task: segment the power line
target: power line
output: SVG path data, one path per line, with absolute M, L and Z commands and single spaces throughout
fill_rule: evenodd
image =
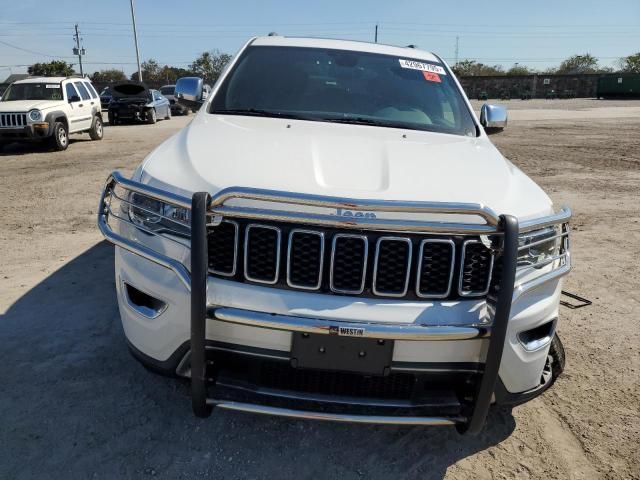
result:
M 75 58 L 73 57 L 56 55 L 52 55 L 27 49 L 21 47 L 4 41 L 0 40 L 0 44 L 25 52 L 33 54 L 38 55 L 44 56 L 52 58 Z

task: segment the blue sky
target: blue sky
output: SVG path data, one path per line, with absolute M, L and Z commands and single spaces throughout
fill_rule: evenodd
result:
M 186 67 L 200 52 L 214 49 L 233 54 L 249 37 L 274 31 L 288 35 L 306 35 L 372 41 L 376 22 L 379 26 L 379 42 L 399 45 L 414 44 L 442 55 L 450 63 L 454 63 L 456 39 L 459 36 L 459 57 L 508 67 L 515 63 L 541 69 L 557 64 L 569 55 L 588 52 L 599 58 L 602 65 L 615 65 L 617 58 L 640 51 L 640 0 L 579 1 L 575 0 L 525 2 L 507 1 L 479 1 L 375 0 L 363 1 L 335 0 L 311 1 L 273 0 L 269 1 L 135 0 L 142 59 L 155 58 L 159 63 Z M 56 0 L 0 0 L 0 80 L 9 74 L 26 71 L 26 65 L 58 58 L 77 64 L 77 57 L 72 57 L 74 23 L 79 23 L 86 54 L 84 60 L 86 73 L 112 67 L 122 69 L 128 74 L 136 70 L 129 0 Z

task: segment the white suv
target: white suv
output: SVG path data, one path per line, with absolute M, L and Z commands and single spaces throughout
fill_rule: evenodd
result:
M 92 140 L 101 140 L 103 136 L 103 124 L 100 99 L 89 79 L 78 77 L 36 77 L 18 81 L 10 85 L 0 101 L 0 149 L 5 143 L 41 140 L 49 141 L 52 147 L 57 150 L 66 150 L 69 142 L 69 133 L 89 133 Z
M 340 421 L 457 426 L 460 431 L 478 432 L 492 403 L 513 404 L 529 400 L 547 389 L 564 368 L 564 353 L 556 331 L 562 277 L 570 271 L 568 207 L 555 212 L 551 199 L 529 178 L 501 155 L 486 135 L 506 126 L 506 110 L 485 104 L 478 120 L 452 71 L 439 56 L 417 49 L 348 41 L 270 36 L 249 40 L 226 69 L 206 100 L 202 100 L 203 80 L 193 77 L 178 80 L 175 97 L 184 102 L 204 102 L 192 123 L 151 152 L 129 180 L 115 171 L 108 179 L 100 201 L 97 223 L 105 237 L 115 244 L 115 278 L 122 324 L 132 354 L 147 366 L 165 374 L 190 377 L 193 409 L 198 416 L 208 416 L 214 407 L 285 416 Z

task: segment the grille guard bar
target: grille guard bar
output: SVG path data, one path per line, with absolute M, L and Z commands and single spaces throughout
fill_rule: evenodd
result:
M 565 206 L 556 214 L 538 219 L 525 221 L 519 226 L 516 218 L 508 215 L 498 215 L 486 206 L 479 204 L 359 200 L 236 187 L 223 190 L 213 197 L 205 192 L 195 193 L 191 199 L 124 178 L 119 172 L 112 172 L 101 194 L 98 212 L 98 225 L 101 232 L 110 242 L 175 272 L 190 293 L 191 299 L 191 376 L 192 406 L 196 416 L 207 417 L 215 405 L 225 408 L 234 408 L 227 402 L 221 402 L 208 397 L 205 350 L 207 314 L 214 307 L 207 305 L 208 251 L 206 232 L 208 221 L 213 217 L 235 216 L 271 220 L 291 221 L 348 228 L 435 233 L 495 235 L 502 236 L 503 271 L 497 296 L 486 299 L 494 305 L 485 366 L 472 406 L 465 417 L 450 420 L 461 432 L 476 433 L 481 430 L 489 408 L 497 379 L 512 304 L 524 293 L 567 274 L 571 268 L 570 255 L 567 248 L 560 256 L 563 260 L 561 266 L 527 283 L 515 285 L 519 233 L 568 222 L 572 211 Z M 191 211 L 191 271 L 181 262 L 116 233 L 108 223 L 112 193 L 117 186 Z M 378 211 L 402 213 L 464 215 L 480 217 L 485 224 L 376 219 L 318 214 L 225 205 L 231 199 L 243 199 L 280 204 L 346 209 L 358 211 Z M 234 323 L 249 324 L 267 320 L 249 315 L 237 315 L 230 309 L 219 309 L 220 320 Z M 313 412 L 283 412 L 258 406 L 242 406 L 239 410 L 271 414 L 285 414 L 302 418 L 318 418 Z M 388 419 L 365 416 L 360 417 L 332 415 L 331 420 L 377 423 L 388 423 Z M 460 328 L 459 335 L 470 337 L 487 335 L 479 330 L 474 336 L 468 328 Z M 437 424 L 441 419 L 416 418 L 415 424 Z M 285 328 L 289 319 L 282 317 L 271 321 L 278 324 L 275 328 Z M 455 326 L 439 339 L 456 339 Z M 308 319 L 309 328 L 322 329 L 318 322 Z M 438 336 L 434 330 L 423 334 Z M 393 334 L 380 327 L 391 338 Z M 291 322 L 291 330 L 296 330 L 295 325 Z M 127 221 L 121 217 L 117 217 L 119 221 Z

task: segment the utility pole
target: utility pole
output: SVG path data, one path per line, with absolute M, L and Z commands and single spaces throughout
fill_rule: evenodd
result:
M 85 49 L 80 47 L 80 36 L 78 28 L 78 24 L 76 22 L 75 27 L 75 32 L 74 39 L 76 43 L 76 47 L 73 49 L 73 53 L 78 55 L 79 63 L 80 73 L 84 78 L 82 62 L 82 57 L 85 53 Z
M 455 53 L 455 64 L 459 63 L 458 62 L 459 56 L 459 36 L 456 36 Z
M 139 48 L 137 35 L 134 4 L 134 0 L 130 0 L 131 11 L 133 28 L 134 37 L 136 54 L 137 61 L 138 75 L 138 80 L 142 83 L 142 75 L 140 63 Z
M 378 25 L 376 22 L 375 29 L 375 31 L 374 40 L 376 44 L 378 41 Z

